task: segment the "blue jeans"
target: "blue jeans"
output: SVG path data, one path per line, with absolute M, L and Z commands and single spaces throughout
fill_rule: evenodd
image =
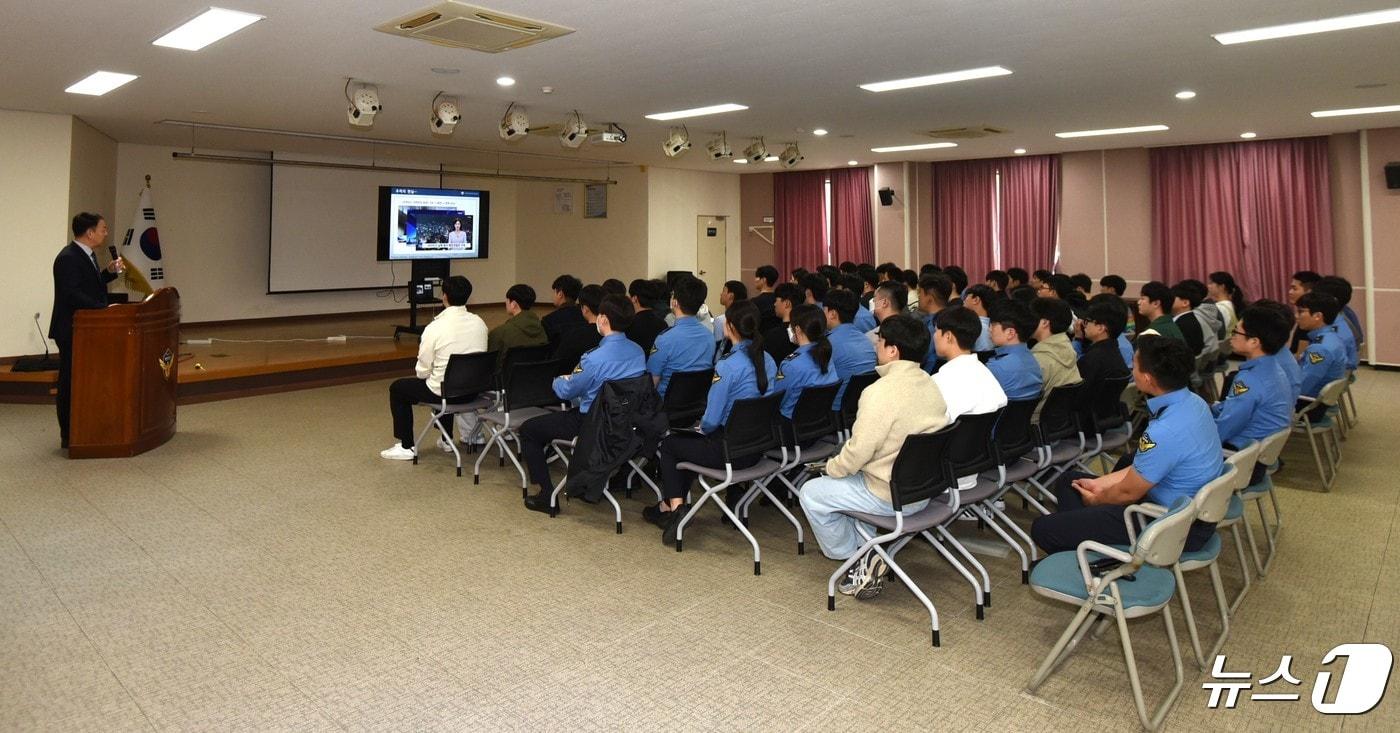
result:
M 845 510 L 893 517 L 896 513 L 889 503 L 871 493 L 867 487 L 862 472 L 852 476 L 843 478 L 824 476 L 814 478 L 806 482 L 801 489 L 800 502 L 822 552 L 832 560 L 844 560 L 852 556 L 864 542 L 856 528 L 858 520 L 838 512 Z M 927 500 L 904 506 L 906 515 L 922 509 L 928 504 Z M 865 531 L 872 535 L 878 533 L 878 529 L 864 524 Z

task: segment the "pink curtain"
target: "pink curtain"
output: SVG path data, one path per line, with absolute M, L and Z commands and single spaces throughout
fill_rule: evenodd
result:
M 1213 270 L 1230 271 L 1251 299 L 1262 297 L 1283 301 L 1291 273 L 1305 268 L 1327 273 L 1333 270 L 1328 147 L 1324 137 L 1162 148 L 1150 151 L 1153 204 L 1154 274 L 1169 283 L 1188 278 L 1202 279 Z
M 1060 207 L 1060 159 L 1058 155 L 1046 155 L 1002 159 L 997 162 L 1001 177 L 1000 184 L 1001 203 L 999 225 L 1000 255 L 996 268 L 1021 267 L 1031 271 L 1038 269 L 1054 269 Z M 986 270 L 977 270 L 979 275 Z
M 832 259 L 836 262 L 874 263 L 874 243 L 870 172 L 869 168 L 832 169 L 828 172 L 831 183 L 832 199 Z
M 971 276 L 980 280 L 980 275 L 993 269 L 993 232 L 995 208 L 995 177 L 998 160 L 970 160 L 933 163 L 934 253 L 938 264 L 946 266 L 955 264 L 964 268 Z
M 817 266 L 826 263 L 825 190 L 826 171 L 803 171 L 773 175 L 774 211 L 774 236 L 775 264 L 784 278 L 797 266 L 812 270 Z

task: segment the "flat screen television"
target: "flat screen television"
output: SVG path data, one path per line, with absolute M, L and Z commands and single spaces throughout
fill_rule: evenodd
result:
M 379 190 L 379 218 L 377 256 L 379 261 L 453 259 L 484 259 L 488 256 L 489 234 L 489 190 L 449 189 L 382 186 Z

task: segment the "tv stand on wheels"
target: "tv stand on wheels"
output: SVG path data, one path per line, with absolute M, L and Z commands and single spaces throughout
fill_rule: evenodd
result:
M 396 341 L 402 333 L 420 337 L 424 328 L 418 325 L 417 309 L 420 304 L 436 303 L 440 300 L 436 294 L 436 288 L 450 276 L 450 260 L 413 260 L 412 265 L 411 277 L 408 287 L 409 322 L 407 326 L 400 325 L 395 327 L 394 336 Z

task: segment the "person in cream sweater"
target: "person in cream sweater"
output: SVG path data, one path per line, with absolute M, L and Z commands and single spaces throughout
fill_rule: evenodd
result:
M 801 504 L 823 553 L 831 559 L 845 561 L 864 544 L 856 528 L 856 520 L 839 512 L 846 509 L 872 514 L 893 515 L 889 482 L 895 460 L 907 435 L 934 432 L 948 424 L 947 407 L 938 387 L 920 367 L 930 347 L 929 330 L 916 318 L 901 314 L 887 317 L 879 326 L 876 350 L 878 379 L 861 394 L 857 416 L 850 436 L 840 452 L 826 463 L 825 474 L 806 483 L 801 492 Z M 840 587 L 842 593 L 863 599 L 872 597 L 880 591 L 885 563 L 872 553 L 854 565 Z M 904 506 L 906 514 L 919 511 L 927 501 Z

